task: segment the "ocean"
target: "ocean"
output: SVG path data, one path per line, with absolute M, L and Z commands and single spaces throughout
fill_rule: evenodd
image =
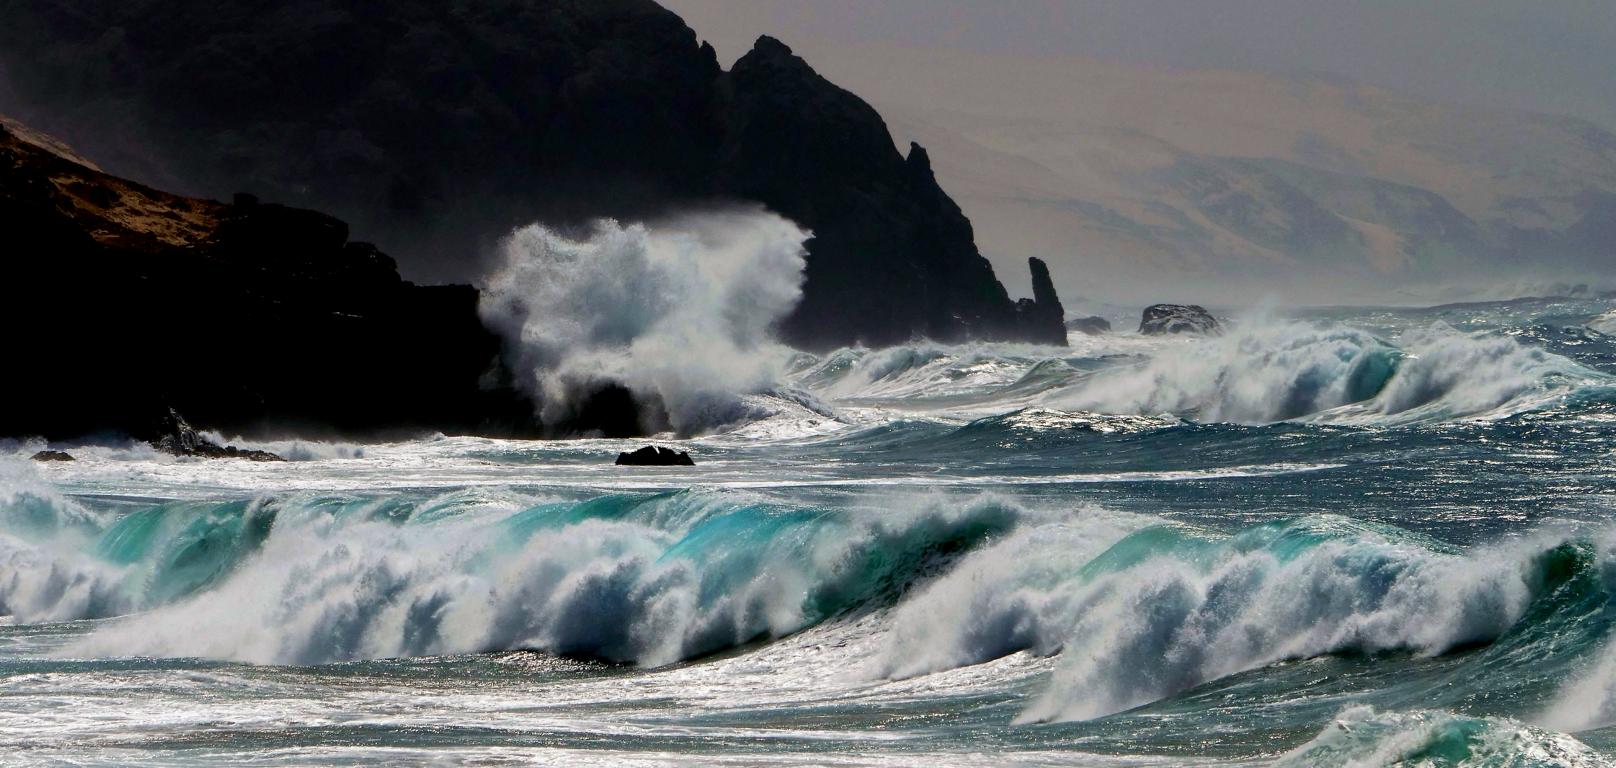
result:
M 916 344 L 782 357 L 772 385 L 681 405 L 687 439 L 518 441 L 436 436 L 385 444 L 219 438 L 283 454 L 288 463 L 178 459 L 112 437 L 60 444 L 77 462 L 30 463 L 42 441 L 0 443 L 0 760 L 4 765 L 1002 765 L 1593 766 L 1616 761 L 1616 304 L 1607 299 L 1534 299 L 1428 308 L 1252 312 L 1232 318 L 1221 337 L 1078 336 L 1069 347 Z M 696 467 L 614 467 L 615 454 L 650 442 L 691 451 Z

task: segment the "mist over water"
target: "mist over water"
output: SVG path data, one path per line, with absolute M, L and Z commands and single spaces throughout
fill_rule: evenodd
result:
M 486 280 L 479 310 L 485 322 L 504 336 L 521 384 L 538 399 L 545 422 L 563 422 L 578 405 L 576 400 L 603 382 L 617 382 L 664 405 L 671 429 L 687 435 L 745 419 L 753 412 L 738 396 L 769 390 L 778 380 L 790 353 L 771 338 L 771 329 L 800 299 L 807 233 L 786 219 L 760 210 L 740 209 L 683 215 L 651 224 L 623 225 L 609 219 L 595 222 L 586 236 L 575 240 L 538 224 L 517 230 L 503 243 L 501 263 Z

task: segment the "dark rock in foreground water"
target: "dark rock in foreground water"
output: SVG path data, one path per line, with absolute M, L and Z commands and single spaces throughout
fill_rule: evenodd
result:
M 170 408 L 166 414 L 158 419 L 152 433 L 147 436 L 147 441 L 158 450 L 178 456 L 194 456 L 206 458 L 235 458 L 256 461 L 285 461 L 282 457 L 266 451 L 242 449 L 232 445 L 221 446 L 203 437 L 175 410 Z
M 63 451 L 51 450 L 44 450 L 34 454 L 31 459 L 35 461 L 46 462 L 61 462 L 74 461 L 75 457 Z
M 695 462 L 686 451 L 675 452 L 669 448 L 647 446 L 633 452 L 621 452 L 617 458 L 615 464 L 625 466 L 694 466 Z
M 1091 336 L 1103 334 L 1112 331 L 1112 325 L 1106 318 L 1096 316 L 1077 318 L 1065 322 L 1065 327 L 1070 331 L 1077 331 Z
M 1188 334 L 1213 335 L 1221 333 L 1221 327 L 1216 319 L 1203 307 L 1196 305 L 1159 304 L 1148 307 L 1144 310 L 1139 332 L 1146 335 Z

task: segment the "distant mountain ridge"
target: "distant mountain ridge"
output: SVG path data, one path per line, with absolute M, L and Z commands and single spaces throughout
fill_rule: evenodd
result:
M 1012 301 L 975 245 L 972 225 L 934 179 L 929 155 L 916 145 L 902 155 L 880 115 L 861 99 L 829 82 L 780 42 L 765 37 L 727 73 L 678 17 L 649 0 L 406 0 L 391 3 L 242 0 L 14 0 L 0 29 L 0 57 L 15 103 L 0 105 L 79 147 L 114 173 L 190 194 L 221 196 L 245 189 L 285 203 L 332 211 L 398 256 L 407 276 L 472 280 L 496 238 L 533 221 L 565 225 L 605 216 L 638 219 L 734 200 L 760 202 L 812 231 L 802 302 L 779 328 L 787 341 L 804 348 L 901 343 L 920 336 L 946 341 L 980 338 L 1065 343 L 1062 325 L 1046 305 Z
M 1430 284 L 1513 278 L 1526 274 L 1585 280 L 1616 269 L 1616 135 L 1576 118 L 1445 104 L 1329 77 L 1285 77 L 1251 72 L 1175 70 L 1085 59 L 1041 59 L 857 46 L 808 50 L 831 76 L 858 89 L 891 120 L 896 134 L 934 147 L 939 178 L 975 223 L 983 250 L 1001 266 L 1035 254 L 1048 259 L 1062 293 L 1112 301 L 1195 300 L 1246 303 L 1272 290 L 1284 298 L 1329 303 L 1451 297 L 1409 292 Z

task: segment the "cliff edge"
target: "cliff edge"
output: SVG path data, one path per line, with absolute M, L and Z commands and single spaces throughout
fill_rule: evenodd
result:
M 334 212 L 399 257 L 404 275 L 418 279 L 475 281 L 494 242 L 517 226 L 537 221 L 561 225 L 597 217 L 636 219 L 734 200 L 760 202 L 812 230 L 803 301 L 779 329 L 788 343 L 805 348 L 901 343 L 915 337 L 1062 342 L 1059 322 L 1041 296 L 1036 310 L 1011 300 L 976 246 L 970 222 L 938 184 L 922 147 L 900 153 L 880 115 L 861 99 L 824 79 L 783 44 L 766 36 L 727 73 L 679 17 L 648 0 L 566 0 L 291 4 L 243 0 L 16 0 L 0 30 L 0 66 L 10 78 L 9 100 L 1 108 L 67 140 L 112 173 L 198 197 L 224 197 L 242 188 L 293 205 Z

